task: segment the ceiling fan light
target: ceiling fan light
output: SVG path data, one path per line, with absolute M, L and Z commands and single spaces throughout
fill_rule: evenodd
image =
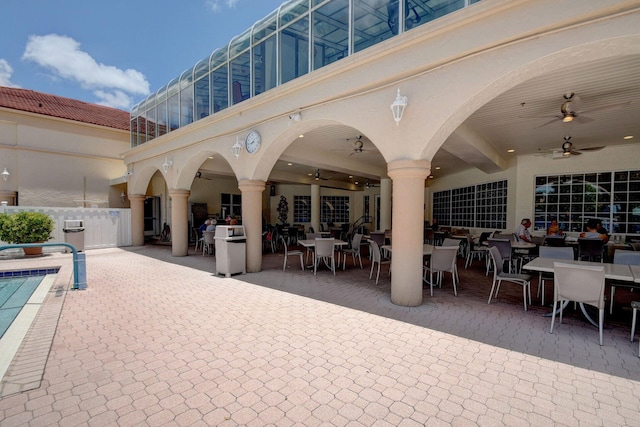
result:
M 565 123 L 572 122 L 574 118 L 575 117 L 571 114 L 568 114 L 564 116 L 562 120 Z

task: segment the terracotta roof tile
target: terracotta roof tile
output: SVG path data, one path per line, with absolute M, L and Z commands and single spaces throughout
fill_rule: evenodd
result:
M 76 121 L 128 131 L 130 130 L 130 116 L 129 112 L 109 107 L 102 106 L 72 99 L 29 90 L 5 87 L 0 87 L 0 107 L 23 111 Z

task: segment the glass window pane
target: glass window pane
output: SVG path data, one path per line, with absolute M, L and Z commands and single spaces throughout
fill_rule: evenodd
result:
M 357 52 L 389 38 L 393 36 L 392 28 L 393 24 L 388 16 L 388 9 L 392 2 L 372 2 L 369 0 L 354 0 L 353 4 L 353 8 L 354 21 L 353 30 L 354 52 Z M 396 22 L 396 30 L 397 28 L 397 20 Z
M 200 61 L 196 64 L 194 68 L 193 79 L 197 80 L 209 73 L 209 60 L 210 59 L 206 58 Z
M 276 41 L 276 36 L 274 35 L 255 46 L 253 50 L 254 58 L 253 62 L 254 96 L 277 86 L 277 72 Z
M 193 122 L 193 118 L 194 102 L 193 96 L 194 86 L 190 84 L 181 90 L 180 99 L 180 126 L 184 126 Z
M 211 54 L 209 62 L 209 70 L 213 70 L 217 68 L 222 65 L 226 64 L 227 60 L 227 48 L 222 48 L 216 50 Z
M 250 55 L 248 51 L 233 59 L 231 62 L 232 100 L 234 105 L 250 97 Z
M 252 43 L 254 44 L 274 34 L 277 28 L 276 23 L 276 19 L 277 11 L 275 11 L 256 23 L 253 27 Z
M 228 97 L 228 93 L 229 89 L 228 84 L 228 67 L 225 65 L 213 71 L 210 76 L 212 89 L 213 101 L 213 111 L 214 113 L 227 108 L 229 106 Z
M 282 30 L 280 34 L 280 64 L 281 82 L 284 83 L 308 73 L 309 67 L 308 54 L 309 40 L 308 36 L 309 26 L 308 16 L 299 20 Z
M 281 6 L 279 20 L 281 27 L 309 13 L 309 0 L 297 0 L 295 1 L 291 1 Z
M 418 26 L 453 12 L 464 7 L 465 5 L 465 0 L 445 0 L 447 1 L 437 0 L 423 1 L 417 2 L 405 0 L 405 20 L 404 27 L 405 31 Z
M 147 141 L 148 141 L 155 138 L 156 136 L 156 110 L 155 105 L 154 107 L 147 111 L 147 120 L 146 124 L 147 128 Z
M 196 119 L 200 119 L 206 117 L 210 114 L 210 93 L 209 76 L 204 77 L 196 81 L 194 86 L 195 94 L 195 101 L 196 113 L 195 115 Z
M 349 0 L 334 0 L 324 5 L 312 12 L 314 57 L 313 62 L 315 70 L 334 62 L 348 55 Z
M 179 128 L 180 119 L 179 104 L 179 97 L 177 93 L 169 97 L 167 101 L 169 131 L 175 130 Z
M 251 29 L 247 29 L 242 33 L 234 38 L 229 44 L 229 58 L 232 58 L 250 48 L 250 35 Z

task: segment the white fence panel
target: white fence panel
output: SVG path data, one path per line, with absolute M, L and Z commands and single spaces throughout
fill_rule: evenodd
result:
M 41 212 L 49 215 L 53 218 L 55 225 L 52 235 L 55 236 L 48 242 L 65 242 L 64 220 L 83 220 L 85 249 L 128 246 L 132 246 L 131 225 L 131 213 L 130 209 L 60 207 L 33 207 L 11 206 L 1 206 L 0 212 L 13 213 L 24 211 L 32 211 Z M 47 248 L 44 250 L 59 252 L 65 248 Z

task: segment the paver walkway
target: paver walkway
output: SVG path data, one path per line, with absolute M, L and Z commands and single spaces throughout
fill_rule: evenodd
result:
M 522 310 L 521 289 L 511 291 L 505 287 L 497 301 L 486 304 L 490 281 L 477 269 L 462 270 L 458 297 L 454 297 L 448 281 L 430 297 L 426 288 L 423 306 L 413 308 L 399 307 L 389 302 L 389 281 L 385 271 L 378 287 L 368 279 L 369 271 L 351 268 L 333 275 L 323 270 L 315 277 L 291 260 L 291 267 L 282 273 L 282 255 L 266 255 L 262 272 L 225 278 L 212 276 L 214 258 L 198 256 L 171 258 L 170 248 L 147 246 L 140 248 L 103 249 L 87 251 L 88 289 L 66 292 L 42 380 L 37 388 L 0 398 L 0 425 L 193 426 L 286 426 L 553 425 L 640 425 L 640 360 L 637 356 L 637 343 L 630 344 L 626 314 L 605 324 L 604 346 L 597 345 L 597 330 L 570 314 L 552 335 L 548 333 L 549 319 L 541 316 L 547 309 L 536 305 L 526 313 Z M 70 263 L 70 255 L 54 254 L 39 260 L 13 261 L 11 269 L 37 262 Z M 52 289 L 51 300 L 60 305 L 61 289 Z M 16 359 L 29 357 L 21 351 Z

